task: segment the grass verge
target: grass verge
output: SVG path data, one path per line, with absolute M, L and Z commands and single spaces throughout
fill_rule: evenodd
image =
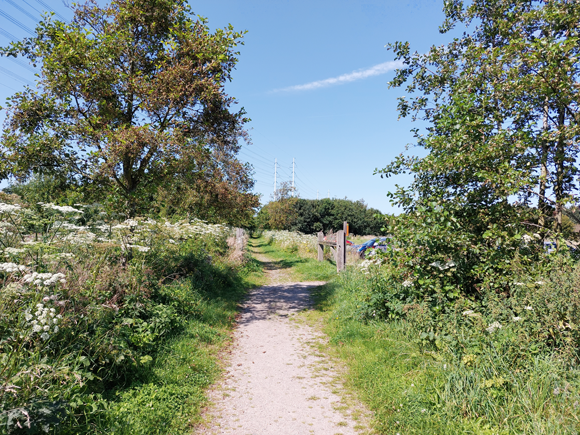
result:
M 320 262 L 313 258 L 300 256 L 293 252 L 286 251 L 268 242 L 264 237 L 251 240 L 251 246 L 255 253 L 266 255 L 274 261 L 276 268 L 289 272 L 291 278 L 295 281 L 329 281 L 337 276 L 336 265 L 333 261 L 327 260 Z
M 207 402 L 205 391 L 220 375 L 219 353 L 230 343 L 230 334 L 238 309 L 238 304 L 248 289 L 261 285 L 263 281 L 262 265 L 250 256 L 239 274 L 239 278 L 234 285 L 204 295 L 203 299 L 199 307 L 199 315 L 189 319 L 183 329 L 178 333 L 167 339 L 155 357 L 150 361 L 148 370 L 131 387 L 114 392 L 115 399 L 108 413 L 108 418 L 103 420 L 99 433 L 126 434 L 180 434 L 191 433 L 194 427 L 200 422 L 201 416 L 200 412 Z M 187 291 L 190 283 L 186 280 L 173 284 L 172 292 Z
M 560 366 L 556 358 L 548 356 L 538 357 L 525 363 L 525 370 L 510 370 L 514 362 L 490 349 L 483 358 L 474 363 L 457 360 L 446 348 L 426 347 L 419 342 L 417 330 L 407 321 L 362 321 L 356 317 L 357 307 L 357 280 L 361 279 L 360 274 L 347 272 L 338 279 L 315 290 L 314 295 L 316 310 L 314 314 L 324 320 L 324 332 L 330 337 L 331 351 L 348 366 L 346 387 L 357 392 L 358 397 L 374 412 L 374 429 L 381 434 L 576 434 L 580 427 L 578 417 L 578 374 Z

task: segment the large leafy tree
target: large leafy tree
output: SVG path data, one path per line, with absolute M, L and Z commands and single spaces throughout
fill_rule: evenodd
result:
M 217 184 L 227 182 L 227 176 L 215 170 L 214 156 L 225 153 L 237 167 L 236 171 L 247 172 L 250 168 L 238 164 L 235 158 L 247 119 L 243 110 L 232 110 L 236 100 L 225 93 L 224 86 L 230 79 L 237 60 L 236 46 L 241 43 L 242 34 L 230 27 L 211 32 L 204 19 L 193 15 L 185 0 L 112 0 L 110 5 L 101 8 L 93 1 L 74 7 L 74 19 L 68 24 L 46 17 L 36 28 L 36 35 L 2 49 L 4 55 L 26 57 L 41 66 L 37 90 L 28 88 L 12 97 L 7 108 L 9 113 L 2 137 L 2 176 L 25 180 L 35 173 L 52 174 L 83 186 L 87 195 L 108 200 L 124 208 L 129 215 L 135 214 L 163 189 L 172 189 L 174 183 L 186 183 L 215 174 Z M 247 195 L 252 182 L 245 178 L 242 195 Z
M 580 82 L 579 42 L 580 3 L 566 0 L 474 0 L 467 4 L 459 0 L 445 1 L 446 20 L 440 31 L 446 32 L 460 24 L 465 24 L 471 30 L 445 46 L 433 47 L 425 54 L 411 53 L 408 43 L 395 43 L 390 46 L 405 64 L 392 82 L 391 86 L 401 86 L 406 82 L 408 92 L 420 94 L 410 99 L 401 98 L 399 103 L 400 115 L 424 119 L 429 125 L 425 135 L 416 130 L 417 144 L 430 152 L 424 159 L 401 157 L 379 173 L 387 176 L 406 171 L 415 174 L 415 182 L 411 190 L 400 189 L 394 199 L 410 211 L 420 202 L 436 200 L 438 204 L 450 201 L 462 204 L 479 215 L 482 210 L 494 210 L 498 219 L 505 221 L 505 215 L 520 214 L 523 221 L 529 217 L 522 215 L 523 208 L 514 209 L 514 198 L 519 198 L 521 204 L 532 205 L 536 203 L 540 225 L 547 227 L 555 214 L 554 227 L 559 233 L 566 204 L 573 201 L 577 190 L 578 108 Z
M 521 264 L 538 265 L 542 245 L 533 241 L 560 233 L 566 204 L 574 201 L 578 186 L 577 181 L 579 74 L 580 3 L 566 0 L 450 0 L 445 2 L 446 19 L 441 28 L 445 33 L 463 24 L 468 29 L 446 45 L 433 47 L 426 53 L 413 53 L 408 43 L 398 42 L 389 46 L 404 64 L 390 84 L 395 87 L 405 86 L 409 97 L 399 99 L 400 116 L 423 120 L 427 126 L 425 130 L 414 129 L 418 146 L 428 152 L 421 158 L 402 155 L 384 169 L 376 170 L 384 177 L 409 171 L 414 177 L 412 186 L 399 188 L 390 196 L 406 213 L 388 218 L 402 278 L 413 282 L 417 291 L 437 296 L 434 300 L 454 299 L 462 292 L 473 296 L 488 287 L 506 295 L 510 293 L 511 268 L 516 257 Z

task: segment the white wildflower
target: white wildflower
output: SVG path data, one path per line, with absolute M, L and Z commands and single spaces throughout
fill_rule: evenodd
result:
M 66 283 L 65 275 L 61 273 L 51 274 L 53 273 L 40 273 L 35 272 L 27 274 L 23 278 L 23 283 L 31 283 L 37 286 L 45 286 L 49 287 L 54 285 L 58 282 L 62 283 Z
M 18 265 L 14 263 L 0 263 L 0 272 L 13 273 L 26 271 L 26 266 Z
M 4 251 L 6 254 L 15 255 L 20 254 L 26 252 L 26 250 L 25 249 L 9 247 L 4 250 Z
M 525 306 L 524 309 L 530 311 L 534 309 L 530 306 Z
M 412 281 L 410 280 L 406 280 L 401 284 L 405 287 L 410 287 L 414 285 Z
M 39 203 L 43 208 L 56 210 L 62 213 L 82 213 L 82 211 L 69 206 L 58 206 L 54 204 L 50 203 Z
M 515 316 L 511 319 L 515 322 L 519 322 L 518 321 L 522 320 L 522 318 L 518 316 Z
M 22 208 L 18 205 L 14 205 L 2 203 L 0 203 L 0 213 L 11 213 L 19 211 Z
M 486 329 L 489 333 L 493 333 L 494 332 L 498 329 L 502 329 L 502 325 L 498 322 L 496 321 L 489 325 Z
M 41 337 L 43 340 L 47 340 L 49 338 L 49 334 L 45 332 L 41 334 Z
M 74 232 L 64 237 L 63 240 L 76 245 L 84 245 L 93 243 L 96 237 L 94 233 L 84 230 L 79 230 L 81 231 Z

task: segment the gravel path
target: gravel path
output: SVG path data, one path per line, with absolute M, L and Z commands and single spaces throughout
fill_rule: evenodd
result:
M 253 290 L 245 304 L 234 333 L 234 340 L 228 360 L 225 379 L 210 392 L 210 398 L 213 404 L 206 412 L 209 427 L 199 430 L 201 434 L 272 435 L 309 434 L 358 434 L 364 427 L 359 419 L 367 413 L 361 411 L 362 407 L 345 403 L 344 394 L 339 395 L 341 388 L 333 362 L 319 352 L 316 347 L 325 337 L 300 320 L 299 312 L 310 308 L 309 289 L 325 283 L 319 282 L 280 283 L 286 276 L 270 264 L 268 275 L 272 284 Z

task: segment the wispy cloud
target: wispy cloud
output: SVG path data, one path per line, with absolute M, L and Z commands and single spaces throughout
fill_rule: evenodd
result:
M 273 92 L 304 91 L 317 89 L 337 85 L 343 84 L 360 80 L 370 77 L 384 74 L 403 66 L 402 61 L 390 61 L 379 64 L 367 69 L 358 70 L 335 77 L 303 84 L 274 90 Z

